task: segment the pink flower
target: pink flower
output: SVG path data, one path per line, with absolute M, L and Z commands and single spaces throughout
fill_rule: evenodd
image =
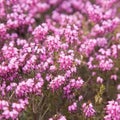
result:
M 82 108 L 84 114 L 86 118 L 87 117 L 90 118 L 88 117 L 93 117 L 95 115 L 95 111 L 93 107 L 92 103 L 86 104 L 88 103 L 83 103 Z
M 97 83 L 103 83 L 103 78 L 99 77 L 97 77 L 97 81 L 96 79 Z
M 65 79 L 64 76 L 58 75 L 58 76 L 54 78 L 54 79 L 50 81 L 49 88 L 50 88 L 54 91 L 58 89 L 65 83 Z
M 69 112 L 73 112 L 77 110 L 77 103 L 75 101 L 72 105 L 68 106 L 68 110 Z
M 117 101 L 111 100 L 113 101 L 108 101 L 108 105 L 107 103 L 105 110 L 106 114 L 104 118 L 106 120 L 114 120 L 112 119 L 117 120 L 119 120 L 120 118 L 120 105 Z

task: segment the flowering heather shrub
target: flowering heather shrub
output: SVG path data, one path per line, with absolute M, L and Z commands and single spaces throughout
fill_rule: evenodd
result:
M 118 0 L 0 0 L 0 120 L 104 120 L 120 120 L 120 1 Z

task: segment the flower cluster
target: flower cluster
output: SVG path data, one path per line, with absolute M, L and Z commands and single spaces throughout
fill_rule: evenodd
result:
M 95 111 L 92 104 L 90 103 L 86 104 L 88 103 L 83 103 L 82 108 L 83 108 L 83 112 L 85 115 L 85 117 L 91 117 L 95 115 Z
M 60 120 L 95 119 L 99 116 L 100 119 L 111 120 L 113 119 L 118 120 L 120 119 L 120 98 L 119 94 L 120 90 L 120 85 L 119 81 L 120 77 L 120 12 L 120 0 L 0 0 L 0 120 L 7 120 L 30 119 L 39 120 L 37 119 L 46 120 Z M 115 100 L 115 93 L 118 93 L 118 97 Z M 90 104 L 86 102 L 91 101 Z
M 116 120 L 119 120 L 120 118 L 120 105 L 118 101 L 111 100 L 113 101 L 109 101 L 106 107 L 106 114 L 105 118 L 104 116 L 105 120 L 114 120 L 112 119 Z

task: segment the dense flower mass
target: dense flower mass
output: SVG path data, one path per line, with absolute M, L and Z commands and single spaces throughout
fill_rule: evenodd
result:
M 0 0 L 0 120 L 67 120 L 81 120 L 90 119 L 120 120 L 120 46 L 120 0 Z
M 106 111 L 107 115 L 103 118 L 105 118 L 105 120 L 114 120 L 112 119 L 117 120 L 119 120 L 120 118 L 120 103 L 117 101 L 111 100 L 113 101 L 109 101 L 107 106 L 106 107 Z

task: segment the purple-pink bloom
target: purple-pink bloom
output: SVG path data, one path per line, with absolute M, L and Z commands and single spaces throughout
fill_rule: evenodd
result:
M 117 101 L 111 100 L 113 101 L 108 101 L 108 105 L 107 103 L 105 110 L 106 114 L 104 118 L 106 120 L 119 120 L 120 118 L 120 105 Z
M 86 118 L 87 117 L 90 118 L 88 117 L 93 117 L 94 116 L 96 112 L 93 107 L 92 103 L 88 103 L 87 105 L 87 103 L 83 103 L 82 108 L 83 112 Z

